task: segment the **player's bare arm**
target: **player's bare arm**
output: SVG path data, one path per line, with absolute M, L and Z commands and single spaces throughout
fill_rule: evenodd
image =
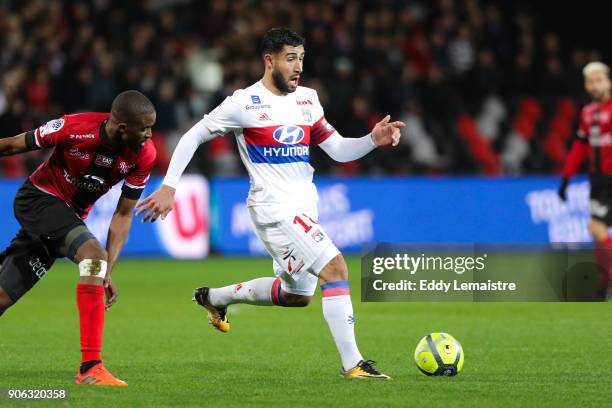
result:
M 25 132 L 16 136 L 0 139 L 0 157 L 12 155 L 26 152 L 30 150 L 27 145 L 26 140 L 26 134 Z
M 108 254 L 108 263 L 107 274 L 104 283 L 106 298 L 105 308 L 108 310 L 117 300 L 118 293 L 111 276 L 114 264 L 118 258 L 127 238 L 132 222 L 132 215 L 137 201 L 122 196 L 119 200 L 111 221 L 108 232 L 106 250 Z

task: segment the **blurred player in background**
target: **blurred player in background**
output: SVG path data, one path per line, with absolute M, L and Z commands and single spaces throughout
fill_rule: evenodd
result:
M 193 299 L 208 311 L 209 320 L 219 331 L 228 332 L 227 305 L 238 303 L 299 307 L 308 305 L 320 281 L 323 300 L 323 312 L 342 360 L 342 375 L 349 378 L 390 378 L 374 367 L 374 362 L 363 358 L 357 346 L 354 333 L 354 319 L 348 281 L 348 270 L 344 259 L 318 222 L 317 191 L 312 181 L 313 169 L 309 163 L 311 145 L 318 145 L 333 159 L 343 162 L 359 159 L 377 147 L 399 144 L 401 122 L 391 122 L 388 115 L 374 127 L 371 133 L 359 138 L 344 138 L 326 120 L 315 90 L 298 86 L 304 58 L 304 39 L 287 28 L 275 28 L 266 33 L 262 42 L 262 54 L 266 71 L 260 81 L 245 89 L 238 90 L 188 131 L 176 147 L 162 187 L 138 205 L 137 215 L 145 213 L 143 221 L 155 221 L 160 215 L 163 220 L 173 207 L 173 198 L 181 175 L 200 144 L 231 132 L 235 133 L 241 158 L 249 173 L 251 185 L 248 200 L 248 209 L 255 231 L 273 259 L 274 278 L 261 278 L 221 288 L 197 288 Z
M 151 140 L 151 129 L 156 119 L 155 109 L 147 97 L 136 91 L 125 91 L 114 99 L 110 113 L 83 113 L 63 116 L 36 129 L 10 138 L 0 139 L 0 157 L 39 149 L 55 147 L 52 155 L 30 176 L 19 190 L 14 201 L 14 211 L 21 228 L 6 250 L 0 254 L 0 314 L 15 303 L 41 279 L 57 258 L 67 257 L 78 265 L 80 276 L 77 288 L 77 302 L 79 311 L 82 363 L 76 377 L 76 384 L 123 386 L 128 384 L 114 377 L 102 364 L 101 351 L 105 311 L 117 300 L 117 291 L 111 279 L 111 272 L 127 237 L 131 224 L 133 211 L 152 169 L 156 155 L 155 148 Z M 95 201 L 124 178 L 121 196 L 111 222 L 105 250 L 83 222 Z
M 570 178 L 576 173 L 585 158 L 589 156 L 590 202 L 590 216 L 589 231 L 596 244 L 596 254 L 599 264 L 603 271 L 602 280 L 605 289 L 609 285 L 612 268 L 612 238 L 609 234 L 609 229 L 612 224 L 612 112 L 611 87 L 609 75 L 609 67 L 601 62 L 591 62 L 584 67 L 583 72 L 585 83 L 585 89 L 593 101 L 581 110 L 579 128 L 566 162 L 562 172 L 562 181 L 559 191 L 559 195 L 562 200 L 566 200 L 566 192 Z

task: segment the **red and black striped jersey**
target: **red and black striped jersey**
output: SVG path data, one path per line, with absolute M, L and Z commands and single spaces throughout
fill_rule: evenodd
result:
M 137 152 L 133 147 L 125 146 L 119 149 L 112 147 L 104 130 L 109 113 L 81 113 L 65 115 L 58 119 L 52 120 L 40 127 L 26 134 L 26 141 L 29 146 L 35 148 L 55 148 L 49 159 L 42 163 L 29 178 L 36 187 L 65 201 L 81 218 L 85 219 L 96 200 L 111 189 L 114 185 L 123 179 L 122 195 L 131 199 L 138 199 L 144 188 L 154 164 L 156 151 L 152 141 L 148 139 Z

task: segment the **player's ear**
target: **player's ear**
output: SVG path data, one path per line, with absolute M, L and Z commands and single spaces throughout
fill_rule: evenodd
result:
M 263 56 L 265 68 L 272 68 L 273 66 L 273 62 L 272 64 L 273 59 L 273 55 L 269 53 L 265 53 Z
M 127 124 L 125 123 L 118 123 L 117 128 L 118 133 L 123 134 L 127 133 L 126 132 Z

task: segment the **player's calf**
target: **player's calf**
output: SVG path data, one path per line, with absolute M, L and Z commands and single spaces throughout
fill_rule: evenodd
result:
M 348 280 L 349 273 L 348 272 L 348 268 L 344 259 L 342 255 L 340 254 L 335 257 L 320 271 L 319 276 L 320 282 L 322 285 L 330 282 L 343 280 L 344 281 Z
M 309 305 L 312 298 L 311 296 L 308 296 L 292 294 L 282 291 L 282 296 L 283 302 L 282 306 L 289 307 L 305 307 Z
M 260 278 L 219 288 L 206 288 L 206 298 L 202 303 L 208 303 L 214 307 L 219 308 L 224 308 L 232 304 L 239 304 L 244 303 L 253 305 L 266 306 L 303 307 L 308 305 L 312 296 L 289 293 L 282 289 L 281 278 L 275 278 L 267 277 L 265 278 Z

